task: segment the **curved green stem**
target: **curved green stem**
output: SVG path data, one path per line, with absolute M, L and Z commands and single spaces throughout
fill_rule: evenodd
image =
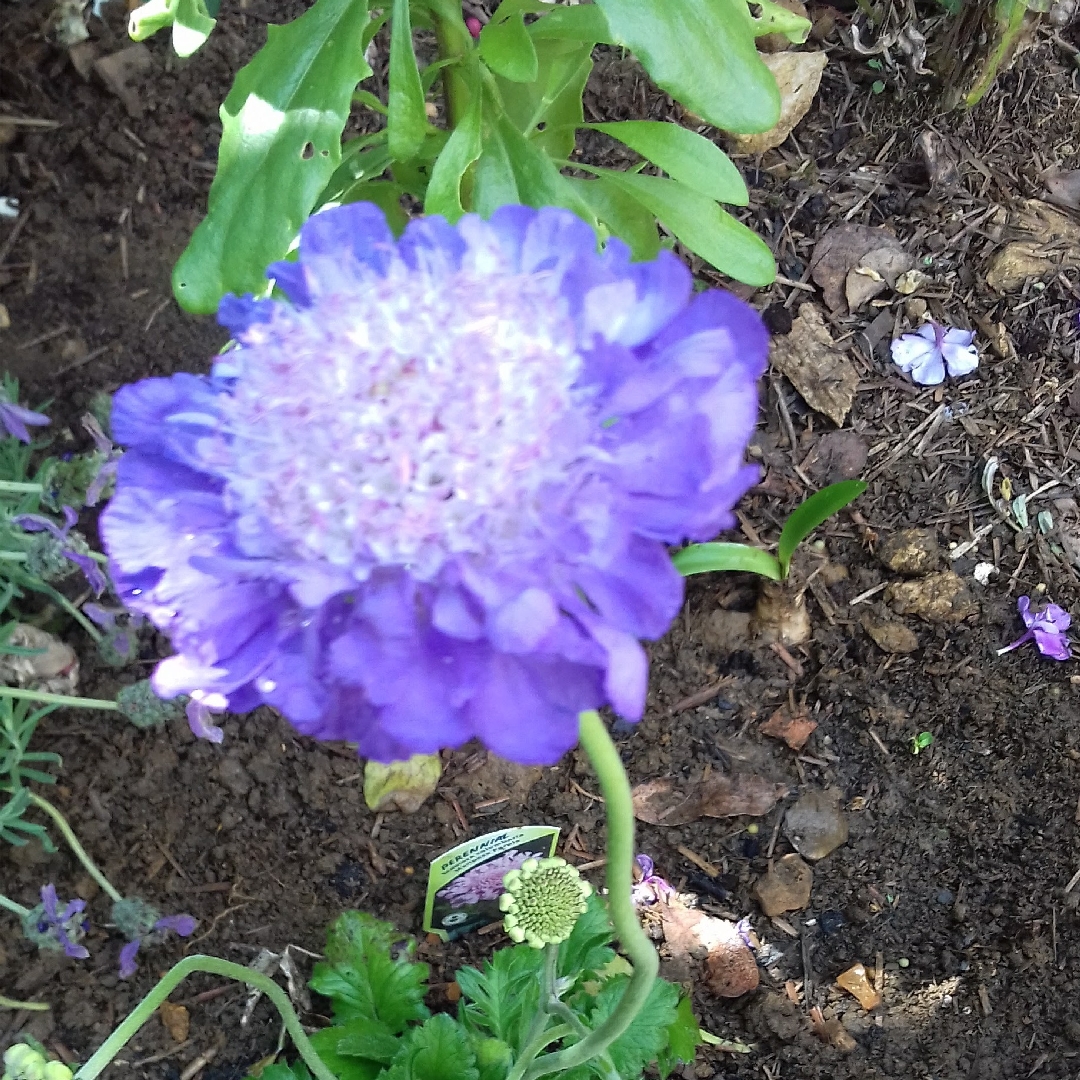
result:
M 51 1006 L 43 1002 L 30 1002 L 14 1000 L 0 994 L 0 1008 L 15 1010 L 22 1010 L 40 1012 L 50 1010 Z
M 0 892 L 0 908 L 3 908 L 22 918 L 29 915 L 30 910 L 7 897 Z
M 86 852 L 63 815 L 53 804 L 31 791 L 29 795 L 31 802 L 50 816 L 81 863 L 98 884 L 114 902 L 122 901 L 123 897 L 111 884 Z
M 594 710 L 580 714 L 580 742 L 595 769 L 605 802 L 608 835 L 606 873 L 609 896 L 609 911 L 619 941 L 633 963 L 633 975 L 613 1013 L 596 1029 L 576 1044 L 534 1061 L 525 1072 L 525 1080 L 533 1080 L 552 1073 L 568 1071 L 603 1053 L 625 1031 L 644 1004 L 654 984 L 659 968 L 657 953 L 640 925 L 631 895 L 634 853 L 634 816 L 630 785 L 617 750 L 602 720 Z
M 0 481 L 0 493 L 32 493 L 41 494 L 44 490 L 42 484 L 31 482 Z
M 0 686 L 0 697 L 27 700 L 53 705 L 95 709 L 110 711 L 119 711 L 119 707 L 115 700 L 108 699 L 86 698 L 82 697 L 63 695 L 29 689 L 7 686 Z
M 93 1080 L 107 1067 L 126 1044 L 155 1013 L 157 1009 L 179 983 L 193 972 L 204 972 L 220 975 L 243 983 L 265 994 L 277 1009 L 301 1058 L 318 1080 L 336 1080 L 335 1076 L 319 1057 L 312 1046 L 286 993 L 269 977 L 244 966 L 218 958 L 202 955 L 192 955 L 177 963 L 135 1008 L 84 1065 L 75 1072 L 73 1080 Z

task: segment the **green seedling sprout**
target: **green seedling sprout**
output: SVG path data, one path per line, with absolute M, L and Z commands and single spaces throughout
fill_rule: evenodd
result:
M 934 737 L 932 733 L 924 730 L 911 738 L 911 748 L 913 755 L 918 755 L 921 751 L 926 749 L 931 746 L 934 741 Z

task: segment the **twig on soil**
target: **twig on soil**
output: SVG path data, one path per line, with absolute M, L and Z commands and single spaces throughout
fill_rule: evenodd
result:
M 676 849 L 679 853 L 711 878 L 716 878 L 720 876 L 721 871 L 709 861 L 683 845 L 678 845 Z
M 180 1074 L 180 1080 L 194 1080 L 194 1077 L 210 1064 L 217 1055 L 218 1051 L 218 1047 L 212 1047 L 207 1050 L 195 1058 Z
M 148 1057 L 129 1062 L 118 1059 L 112 1063 L 117 1066 L 128 1066 L 134 1068 L 138 1068 L 174 1057 L 182 1052 L 192 1045 L 193 1039 L 188 1039 L 174 1048 L 154 1054 Z M 218 988 L 221 989 L 231 989 L 231 987 Z
M 792 672 L 796 678 L 802 678 L 804 674 L 804 670 L 800 662 L 794 658 L 780 642 L 775 642 L 770 645 L 771 652 L 772 650 Z
M 849 602 L 848 606 L 854 606 L 867 600 L 876 595 L 888 587 L 889 582 L 883 582 L 861 593 L 855 597 Z
M 729 676 L 721 679 L 715 683 L 684 698 L 679 701 L 669 709 L 668 716 L 672 717 L 707 703 L 723 689 L 735 682 L 734 677 Z
M 0 248 L 0 267 L 2 267 L 7 257 L 10 253 L 21 232 L 29 220 L 30 214 L 29 215 L 30 207 L 26 206 L 23 210 L 3 244 Z
M 891 753 L 877 734 L 872 728 L 867 728 L 868 731 L 872 739 L 885 756 L 891 756 Z
M 68 331 L 69 327 L 66 323 L 58 327 L 39 335 L 16 346 L 16 351 L 22 351 L 41 344 L 60 336 Z

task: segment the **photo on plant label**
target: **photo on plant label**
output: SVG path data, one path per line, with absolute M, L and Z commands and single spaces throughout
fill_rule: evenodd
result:
M 526 860 L 548 858 L 554 853 L 559 830 L 553 827 L 533 826 L 490 833 L 459 845 L 433 861 L 430 874 L 424 928 L 448 940 L 453 940 L 500 919 L 499 897 L 504 890 L 503 879 L 511 870 L 519 869 Z

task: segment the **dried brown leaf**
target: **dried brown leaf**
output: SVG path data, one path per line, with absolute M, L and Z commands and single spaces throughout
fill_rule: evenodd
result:
M 822 288 L 825 301 L 830 310 L 846 314 L 847 308 L 844 292 L 848 274 L 859 266 L 868 253 L 884 249 L 903 250 L 900 243 L 892 232 L 882 227 L 872 227 L 854 223 L 842 223 L 827 230 L 815 246 L 810 264 L 813 280 Z
M 765 814 L 787 793 L 787 788 L 753 773 L 714 773 L 693 785 L 677 788 L 669 777 L 639 784 L 632 790 L 635 816 L 646 823 L 661 826 L 681 825 L 705 817 L 721 818 L 745 815 L 758 816 Z
M 771 717 L 759 727 L 762 734 L 784 741 L 792 750 L 799 751 L 804 747 L 809 737 L 819 724 L 815 721 L 810 719 L 805 708 L 801 708 L 793 715 L 787 707 L 782 707 L 774 712 Z

